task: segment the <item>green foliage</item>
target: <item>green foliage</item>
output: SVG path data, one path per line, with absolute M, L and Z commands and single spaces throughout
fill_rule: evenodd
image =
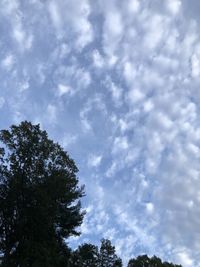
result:
M 79 235 L 77 228 L 81 224 L 84 214 L 81 210 L 79 199 L 84 195 L 83 188 L 78 186 L 78 181 L 76 174 L 78 170 L 74 162 L 62 148 L 56 143 L 49 139 L 46 131 L 42 131 L 39 125 L 33 125 L 29 122 L 25 121 L 18 126 L 11 126 L 10 130 L 2 130 L 0 133 L 0 140 L 1 144 L 0 153 L 0 250 L 3 255 L 3 266 L 18 266 L 22 267 L 31 266 L 47 266 L 49 267 L 62 266 L 63 260 L 67 254 L 63 240 L 71 235 Z

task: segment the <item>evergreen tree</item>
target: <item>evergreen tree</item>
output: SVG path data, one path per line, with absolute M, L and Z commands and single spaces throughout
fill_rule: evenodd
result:
M 33 125 L 29 122 L 25 121 L 18 126 L 11 126 L 10 130 L 4 130 L 0 131 L 0 252 L 3 256 L 2 266 L 17 267 L 46 267 L 67 266 L 67 258 L 70 254 L 63 240 L 72 235 L 79 235 L 77 228 L 81 224 L 84 214 L 81 210 L 80 202 L 80 198 L 84 195 L 83 188 L 78 186 L 78 180 L 76 174 L 78 170 L 74 162 L 62 148 L 56 143 L 49 139 L 46 131 L 41 130 L 39 125 Z

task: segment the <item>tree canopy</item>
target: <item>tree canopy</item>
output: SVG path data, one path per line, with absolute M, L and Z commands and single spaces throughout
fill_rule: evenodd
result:
M 141 255 L 136 258 L 130 259 L 128 263 L 128 267 L 181 267 L 181 265 L 177 265 L 172 263 L 164 262 L 159 258 L 155 256 L 151 257 L 149 257 L 146 255 Z
M 118 267 L 122 267 L 122 260 L 116 255 L 115 250 L 115 246 L 113 246 L 110 240 L 102 238 L 101 243 L 100 249 L 96 246 L 89 243 L 85 243 L 81 245 L 71 254 L 70 267 Z
M 98 247 L 89 243 L 85 243 L 81 245 L 71 254 L 71 258 L 70 262 L 71 266 L 78 267 L 91 267 L 98 266 L 99 260 L 99 256 Z
M 81 210 L 80 199 L 84 194 L 83 187 L 78 187 L 78 180 L 76 175 L 78 170 L 75 163 L 61 147 L 60 145 L 49 139 L 46 131 L 41 130 L 39 125 L 33 125 L 29 122 L 25 121 L 18 126 L 12 125 L 9 130 L 2 130 L 0 133 L 0 238 L 0 250 L 3 255 L 3 266 L 49 266 L 60 266 L 64 253 L 66 254 L 64 239 L 72 235 L 80 235 L 76 228 L 81 225 L 84 214 Z
M 85 243 L 79 246 L 76 250 L 72 251 L 71 258 L 69 262 L 69 267 L 121 267 L 123 266 L 121 258 L 117 256 L 115 247 L 109 239 L 101 239 L 100 249 L 96 246 L 89 243 Z M 146 255 L 139 255 L 138 257 L 130 259 L 128 262 L 127 267 L 181 267 L 181 265 L 177 265 L 172 263 L 167 262 L 163 262 L 160 258 L 156 257 L 157 256 L 150 257 Z

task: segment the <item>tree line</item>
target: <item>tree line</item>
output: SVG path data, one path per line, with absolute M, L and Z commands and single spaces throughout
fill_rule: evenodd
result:
M 110 240 L 106 239 L 102 239 L 101 242 L 100 249 L 96 246 L 92 244 L 86 243 L 81 245 L 74 251 L 70 251 L 70 255 L 69 259 L 68 266 L 79 267 L 121 267 L 123 266 L 121 258 L 117 256 L 115 250 L 115 246 L 112 245 Z M 128 261 L 127 267 L 181 267 L 180 265 L 176 265 L 172 263 L 164 262 L 159 258 L 155 256 L 149 257 L 146 255 L 142 255 L 135 258 L 133 258 Z
M 86 244 L 81 245 L 75 250 L 70 249 L 66 243 L 67 237 L 80 235 L 78 228 L 81 224 L 83 220 L 85 212 L 81 209 L 81 198 L 85 195 L 84 186 L 79 185 L 77 174 L 78 169 L 74 161 L 60 145 L 49 138 L 47 132 L 41 129 L 40 125 L 34 125 L 30 122 L 25 121 L 17 125 L 13 125 L 7 130 L 0 130 L 0 267 L 7 267 L 83 267 L 118 267 L 122 266 L 122 261 L 117 255 L 114 247 L 109 239 L 102 239 L 100 248 L 91 244 Z M 163 262 L 155 256 L 151 258 L 145 255 L 129 260 L 128 267 L 179 267 L 171 263 Z

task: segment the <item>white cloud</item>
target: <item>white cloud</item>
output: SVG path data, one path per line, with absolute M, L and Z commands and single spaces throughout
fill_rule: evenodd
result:
M 102 156 L 100 155 L 90 155 L 88 159 L 88 166 L 91 167 L 97 167 L 101 164 Z
M 184 252 L 179 252 L 177 256 L 177 259 L 179 263 L 183 266 L 187 267 L 194 266 L 194 262 L 187 253 L 188 252 L 182 251 Z
M 111 228 L 109 229 L 104 233 L 104 237 L 107 238 L 112 241 L 116 236 L 117 232 L 115 228 Z
M 125 152 L 128 148 L 128 141 L 126 136 L 122 136 L 124 137 L 116 137 L 113 144 L 113 153 L 120 153 L 125 150 Z
M 55 94 L 60 96 L 64 94 L 74 95 L 87 88 L 90 86 L 92 79 L 90 73 L 76 64 L 73 64 L 67 67 L 62 64 L 55 70 L 54 75 L 54 80 L 57 85 L 58 88 Z
M 57 114 L 57 107 L 56 109 L 55 105 L 51 104 L 48 104 L 47 109 L 47 118 L 49 122 L 50 123 L 54 123 L 56 122 Z
M 88 100 L 80 112 L 80 117 L 83 131 L 86 133 L 94 131 L 93 130 L 94 122 L 91 118 L 94 113 L 99 114 L 99 116 L 105 117 L 107 115 L 107 111 L 106 106 L 102 99 L 102 95 L 100 94 L 95 94 L 97 95 L 93 95 L 93 97 L 88 99 Z
M 76 135 L 65 134 L 62 139 L 61 142 L 62 146 L 67 149 L 70 145 L 74 144 L 77 140 L 78 136 Z
M 14 64 L 14 56 L 12 54 L 8 54 L 1 62 L 2 67 L 4 68 L 8 71 L 10 71 L 12 68 Z
M 51 1 L 49 4 L 49 10 L 54 26 L 59 30 L 62 25 L 62 21 L 59 8 L 59 4 L 58 6 L 55 1 Z
M 13 0 L 12 2 L 5 0 L 6 1 L 1 1 L 0 6 L 0 15 L 1 13 L 2 18 L 6 20 L 7 30 L 9 29 L 9 33 L 12 37 L 14 41 L 18 44 L 18 48 L 22 51 L 30 50 L 32 48 L 33 38 L 34 37 L 30 30 L 30 33 L 28 28 L 28 31 L 27 29 L 25 30 L 24 24 L 25 18 L 24 20 L 24 15 L 21 8 L 22 7 L 20 1 L 16 0 Z
M 58 95 L 61 96 L 65 95 L 66 94 L 70 94 L 72 90 L 73 89 L 69 86 L 61 84 L 59 84 L 58 87 Z
M 86 88 L 90 85 L 91 81 L 91 76 L 89 72 L 82 69 L 78 69 L 75 75 L 76 80 L 77 78 L 77 83 L 80 89 L 81 88 Z
M 62 39 L 66 35 L 71 35 L 75 40 L 74 44 L 76 49 L 81 50 L 93 40 L 93 30 L 91 24 L 88 19 L 90 12 L 90 6 L 89 1 L 85 0 L 80 2 L 76 0 L 74 1 L 60 1 L 62 0 L 57 1 L 51 0 L 48 6 L 49 10 L 50 17 L 57 32 L 56 32 L 58 39 Z
M 123 100 L 123 91 L 121 87 L 116 85 L 111 79 L 109 76 L 108 76 L 105 81 L 105 85 L 107 89 L 111 92 L 113 103 L 114 101 L 115 106 L 119 106 L 118 107 L 122 105 L 124 101 Z
M 19 45 L 19 46 L 22 51 L 25 50 L 30 50 L 32 46 L 33 40 L 33 35 L 31 34 L 26 33 L 26 32 L 23 27 L 21 20 L 22 20 L 20 16 L 19 19 L 14 22 L 13 23 L 13 37 Z
M 8 1 L 2 1 L 1 3 L 3 11 L 4 12 L 6 13 L 4 14 L 11 15 L 13 11 L 14 13 L 19 7 L 19 1 L 17 0 L 13 0 L 12 2 Z
M 125 79 L 129 82 L 135 81 L 134 80 L 136 76 L 136 70 L 133 63 L 129 62 L 125 62 L 124 67 L 124 73 Z
M 109 177 L 115 176 L 114 175 L 117 169 L 117 165 L 116 162 L 113 162 L 106 172 L 106 176 Z
M 119 105 L 122 103 L 122 98 L 121 100 L 122 96 L 122 89 L 118 87 L 114 84 L 112 82 L 111 90 L 114 101 Z
M 120 36 L 122 34 L 123 26 L 122 26 L 123 24 L 121 18 L 120 13 L 117 12 L 117 9 L 116 11 L 112 10 L 112 12 L 108 13 L 106 19 L 106 25 L 105 23 L 106 31 L 108 31 L 111 35 L 111 36 L 115 38 L 116 36 Z
M 152 14 L 151 13 L 151 17 L 145 19 L 148 19 L 145 26 L 146 30 L 146 34 L 144 36 L 144 47 L 148 48 L 149 49 L 154 49 L 163 41 L 163 37 L 165 33 L 165 29 L 167 25 L 167 20 L 163 17 L 157 14 L 152 16 Z M 156 32 L 155 30 L 156 27 Z
M 200 74 L 200 63 L 199 59 L 195 53 L 193 56 L 192 54 L 192 58 L 191 60 L 192 68 L 191 66 L 192 70 L 192 77 L 194 77 L 194 78 L 199 76 Z
M 131 89 L 128 93 L 128 97 L 127 95 L 128 99 L 128 101 L 129 101 L 133 104 L 138 102 L 144 99 L 145 97 L 145 96 L 142 91 L 143 90 L 141 90 L 138 88 L 133 88 L 135 89 Z
M 28 81 L 24 80 L 26 81 L 21 82 L 19 85 L 19 91 L 22 92 L 27 90 L 27 88 L 28 90 L 30 86 Z
M 4 106 L 5 102 L 5 99 L 2 97 L 0 97 L 0 109 Z
M 148 214 L 152 214 L 154 211 L 154 207 L 153 203 L 150 202 L 146 204 L 146 210 Z
M 166 0 L 166 3 L 167 7 L 172 14 L 177 15 L 180 11 L 182 2 L 181 4 L 181 0 Z
M 84 132 L 86 133 L 92 131 L 92 127 L 90 123 L 86 118 L 82 118 L 81 121 L 81 123 L 83 131 Z
M 104 7 L 105 11 L 105 19 L 103 33 L 103 38 L 104 52 L 107 54 L 109 63 L 112 67 L 117 61 L 117 55 L 115 54 L 116 50 L 116 48 L 121 39 L 123 35 L 123 31 L 124 27 L 123 22 L 120 11 L 118 9 L 113 3 L 109 4 L 106 3 Z
M 129 0 L 128 3 L 128 11 L 130 12 L 134 12 L 132 13 L 138 12 L 140 7 L 140 3 L 139 0 Z
M 14 29 L 13 34 L 15 39 L 20 43 L 23 43 L 25 40 L 25 34 L 23 30 L 22 30 L 20 25 L 19 25 L 15 28 Z
M 150 112 L 154 107 L 154 105 L 151 100 L 148 100 L 144 102 L 144 111 L 146 112 Z
M 100 54 L 98 50 L 94 50 L 93 52 L 93 56 L 92 54 L 93 58 L 94 66 L 98 68 L 102 68 L 104 65 L 104 60 L 102 56 Z

